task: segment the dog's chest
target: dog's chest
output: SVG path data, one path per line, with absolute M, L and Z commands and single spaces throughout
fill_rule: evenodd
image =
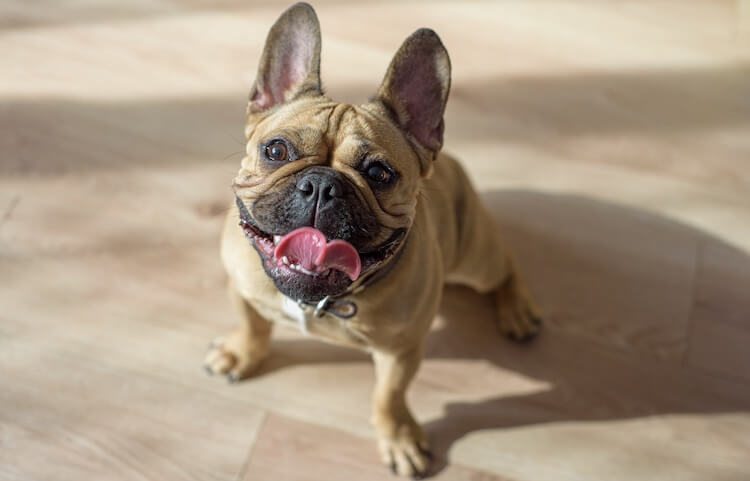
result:
M 314 308 L 307 306 L 302 306 L 290 298 L 280 294 L 272 299 L 261 300 L 252 303 L 260 315 L 269 320 L 295 328 L 305 335 L 317 337 L 327 341 L 359 347 L 368 347 L 368 342 L 363 333 L 356 329 L 356 317 L 351 319 L 341 319 L 330 313 L 322 313 L 316 317 L 314 313 Z
M 296 324 L 302 334 L 309 334 L 309 325 L 311 317 L 300 305 L 289 298 L 285 297 L 282 303 L 282 311 L 286 316 L 296 322 Z

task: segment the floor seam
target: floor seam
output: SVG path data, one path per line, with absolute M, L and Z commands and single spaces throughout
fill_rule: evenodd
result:
M 686 347 L 680 364 L 682 368 L 689 368 L 688 363 L 690 356 L 694 327 L 694 314 L 696 310 L 696 298 L 700 274 L 704 256 L 704 252 L 706 240 L 703 236 L 699 236 L 697 242 L 694 267 L 691 282 L 689 303 L 687 313 Z
M 9 220 L 13 212 L 19 203 L 21 195 L 17 194 L 12 197 L 5 210 L 3 214 L 0 218 L 0 228 L 8 220 Z
M 260 436 L 269 416 L 269 412 L 264 409 L 261 414 L 261 419 L 257 427 L 255 434 L 252 439 L 248 451 L 241 468 L 238 476 L 237 481 L 242 481 L 246 479 L 247 472 L 249 469 L 251 458 Z

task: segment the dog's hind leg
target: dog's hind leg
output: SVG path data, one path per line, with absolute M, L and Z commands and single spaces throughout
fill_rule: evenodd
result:
M 540 313 L 511 259 L 507 258 L 505 262 L 508 273 L 506 279 L 492 292 L 498 314 L 498 327 L 502 333 L 512 340 L 522 342 L 528 341 L 534 338 L 539 332 L 542 322 Z
M 541 316 L 515 265 L 511 251 L 503 240 L 499 228 L 494 226 L 495 220 L 481 204 L 475 194 L 465 196 L 462 209 L 458 211 L 460 225 L 458 251 L 466 254 L 455 263 L 447 281 L 466 285 L 482 293 L 489 293 L 493 298 L 496 306 L 498 327 L 502 333 L 513 340 L 522 341 L 530 340 L 538 333 L 541 323 Z
M 244 321 L 239 327 L 225 336 L 215 339 L 211 344 L 204 361 L 204 367 L 209 374 L 225 374 L 230 383 L 250 376 L 260 365 L 269 353 L 272 324 L 258 314 L 254 308 L 239 294 L 230 280 L 228 288 L 230 297 L 233 303 L 242 316 Z

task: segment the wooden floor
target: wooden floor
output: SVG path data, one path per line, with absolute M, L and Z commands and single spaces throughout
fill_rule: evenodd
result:
M 410 400 L 436 445 L 439 461 L 437 479 L 543 481 L 619 480 L 742 481 L 750 480 L 750 1 L 733 1 L 355 2 L 317 2 L 323 30 L 323 75 L 330 94 L 344 101 L 361 101 L 375 90 L 393 52 L 409 32 L 426 25 L 438 30 L 453 57 L 454 81 L 447 116 L 446 149 L 461 158 L 516 250 L 522 268 L 546 312 L 546 330 L 534 345 L 516 346 L 495 335 L 488 301 L 469 291 L 450 287 L 431 338 L 426 360 L 410 392 Z M 71 2 L 3 0 L 0 11 L 0 480 L 392 480 L 378 461 L 368 421 L 372 366 L 364 354 L 316 342 L 290 330 L 277 330 L 273 355 L 258 378 L 234 386 L 207 376 L 200 367 L 206 344 L 238 321 L 225 297 L 216 243 L 222 214 L 231 200 L 228 185 L 241 157 L 244 103 L 267 29 L 284 7 L 268 0 L 156 0 Z

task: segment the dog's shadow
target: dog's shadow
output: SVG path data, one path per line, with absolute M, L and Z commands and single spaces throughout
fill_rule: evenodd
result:
M 701 306 L 711 306 L 711 321 L 720 327 L 723 320 L 748 323 L 750 312 L 738 313 L 737 309 L 748 309 L 747 302 L 729 297 L 722 281 L 731 282 L 732 272 L 750 272 L 750 256 L 706 233 L 649 212 L 577 196 L 516 191 L 485 193 L 485 201 L 497 218 L 534 295 L 545 313 L 545 326 L 540 336 L 529 344 L 516 344 L 497 333 L 491 301 L 467 288 L 446 287 L 438 325 L 429 336 L 424 370 L 433 359 L 488 360 L 494 368 L 493 373 L 482 372 L 488 383 L 497 382 L 497 395 L 479 401 L 449 402 L 442 407 L 443 414 L 425 423 L 438 461 L 437 472 L 445 466 L 451 444 L 473 431 L 564 421 L 586 421 L 634 418 L 664 413 L 712 413 L 742 411 L 750 402 L 745 388 L 732 390 L 749 379 L 731 379 L 737 367 L 717 365 L 715 358 L 708 367 L 698 354 L 727 348 L 692 335 L 701 315 L 700 306 L 684 309 L 699 297 Z M 299 363 L 363 361 L 363 354 L 307 340 L 280 341 L 264 373 Z M 549 387 L 530 394 L 512 394 L 503 383 L 509 370 Z M 723 259 L 719 266 L 705 255 Z M 721 358 L 748 356 L 738 352 Z

